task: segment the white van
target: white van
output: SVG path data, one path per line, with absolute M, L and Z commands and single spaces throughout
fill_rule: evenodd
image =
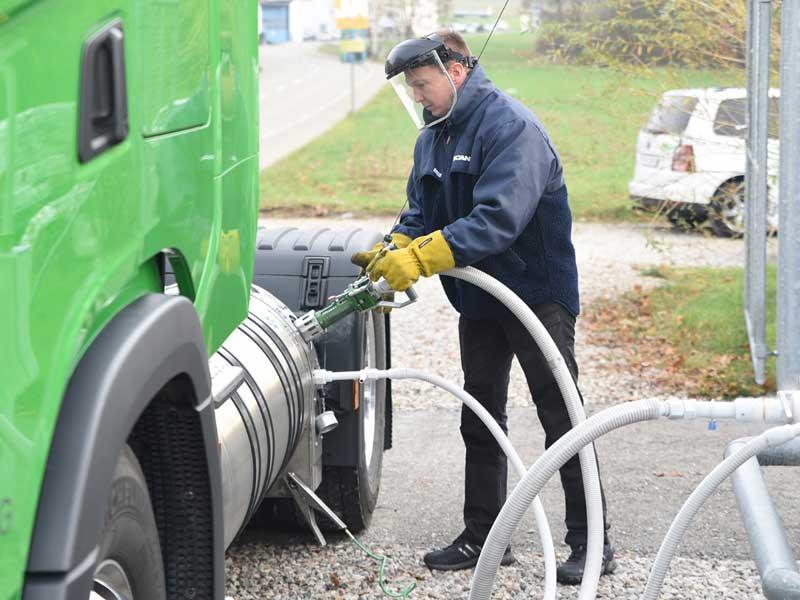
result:
M 744 206 L 745 140 L 747 132 L 747 103 L 746 90 L 742 88 L 678 89 L 666 92 L 651 114 L 648 122 L 638 135 L 634 178 L 629 184 L 629 194 L 641 207 L 660 210 L 674 223 L 695 225 L 708 219 L 713 233 L 725 236 L 741 236 L 744 231 Z M 779 90 L 770 90 L 768 157 L 768 229 L 777 231 L 778 162 L 779 158 L 778 125 Z

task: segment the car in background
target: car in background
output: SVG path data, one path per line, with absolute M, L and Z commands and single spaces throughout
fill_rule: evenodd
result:
M 745 204 L 744 179 L 746 158 L 747 112 L 747 94 L 744 88 L 675 89 L 666 92 L 652 112 L 646 125 L 638 134 L 634 177 L 629 184 L 629 193 L 638 207 L 657 211 L 666 215 L 675 226 L 692 226 L 706 222 L 715 234 L 728 237 L 743 236 Z M 768 179 L 767 224 L 769 232 L 777 231 L 778 162 L 779 156 L 778 123 L 779 90 L 771 89 L 769 93 L 769 110 L 767 175 Z
M 453 30 L 459 33 L 467 35 L 476 33 L 481 31 L 481 24 L 476 22 L 456 22 L 451 25 Z
M 507 22 L 501 20 L 496 22 L 490 21 L 485 22 L 478 25 L 477 30 L 478 33 L 489 32 L 493 30 L 497 33 L 507 32 L 509 30 L 509 26 Z

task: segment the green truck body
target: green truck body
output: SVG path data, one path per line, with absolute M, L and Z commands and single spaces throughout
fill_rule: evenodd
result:
M 22 597 L 40 496 L 59 414 L 71 408 L 61 403 L 73 372 L 99 333 L 126 307 L 146 295 L 163 291 L 164 257 L 169 258 L 182 294 L 192 302 L 200 323 L 207 353 L 212 354 L 247 314 L 258 211 L 258 111 L 257 8 L 255 0 L 99 0 L 72 2 L 52 0 L 0 0 L 0 347 L 0 600 Z M 115 24 L 124 41 L 124 84 L 128 89 L 124 139 L 113 141 L 86 160 L 80 152 L 82 111 L 95 109 L 100 126 L 113 98 L 86 97 L 87 77 L 105 77 L 115 57 L 102 50 L 92 73 L 85 72 L 86 50 L 94 36 Z

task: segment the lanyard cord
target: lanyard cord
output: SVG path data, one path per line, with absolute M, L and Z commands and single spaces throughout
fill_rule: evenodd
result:
M 482 55 L 488 44 L 503 13 L 509 2 L 509 0 L 506 0 L 502 8 L 499 13 L 497 18 L 478 56 L 477 62 L 479 62 Z

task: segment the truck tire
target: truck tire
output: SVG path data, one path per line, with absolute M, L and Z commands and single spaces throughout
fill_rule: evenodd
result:
M 387 410 L 387 381 L 381 380 L 359 384 L 359 406 L 357 411 L 358 433 L 358 465 L 351 467 L 329 465 L 324 467 L 319 495 L 342 519 L 352 532 L 359 532 L 368 526 L 376 506 L 380 488 Z M 386 338 L 385 315 L 374 311 L 366 313 L 362 351 L 361 368 L 369 368 L 386 369 Z M 327 529 L 334 525 L 322 519 L 321 526 Z
M 126 444 L 117 462 L 110 495 L 108 500 L 103 530 L 100 534 L 98 560 L 95 572 L 90 600 L 118 600 L 122 598 L 141 598 L 149 600 L 162 600 L 166 598 L 163 563 L 157 527 L 144 475 L 134 452 Z

